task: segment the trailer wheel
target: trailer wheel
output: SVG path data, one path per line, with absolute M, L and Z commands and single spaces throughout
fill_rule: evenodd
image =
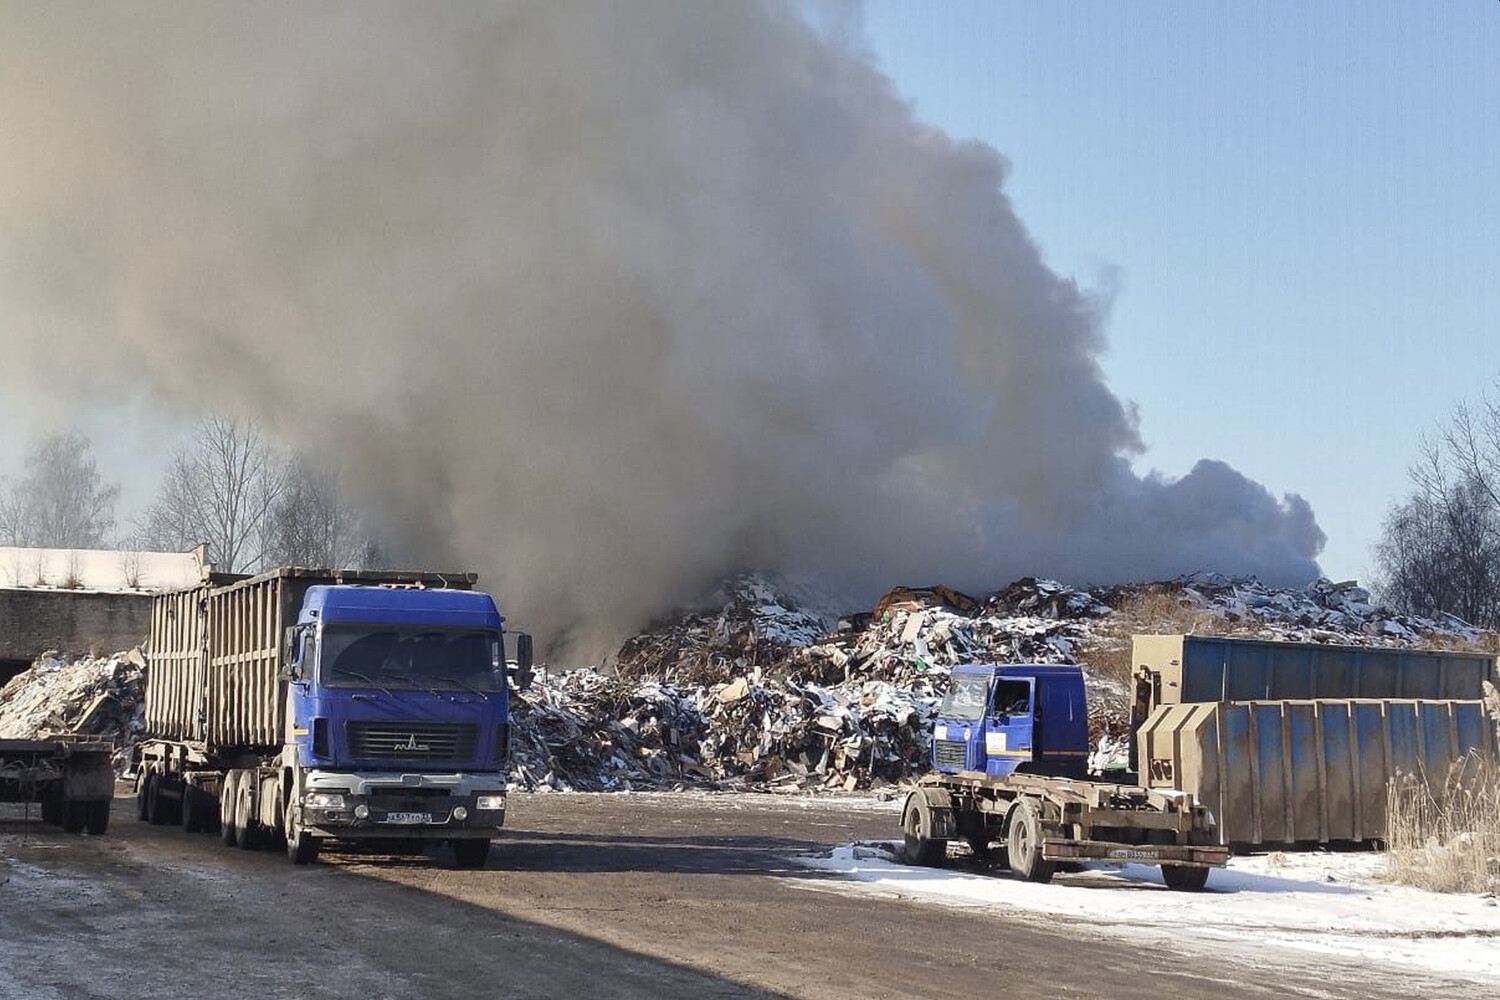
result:
M 482 868 L 486 863 L 490 848 L 490 841 L 486 839 L 468 839 L 451 841 L 457 867 L 462 868 Z
M 932 836 L 934 825 L 931 806 L 921 791 L 914 791 L 908 797 L 903 815 L 904 852 L 908 862 L 929 867 L 940 867 L 946 858 L 947 840 Z
M 242 772 L 240 779 L 236 784 L 234 822 L 236 845 L 243 850 L 254 850 L 260 846 L 261 836 L 255 816 L 255 801 L 259 793 L 258 783 L 253 778 L 254 772 Z
M 102 835 L 106 832 L 110 818 L 111 804 L 110 800 L 97 800 L 84 803 L 84 825 L 88 834 L 95 836 Z
M 202 791 L 193 785 L 185 783 L 181 805 L 181 824 L 184 832 L 195 833 L 203 831 L 206 825 L 208 808 Z
M 62 828 L 65 833 L 75 834 L 83 831 L 85 824 L 84 803 L 77 801 L 68 801 L 63 804 Z
M 137 819 L 146 823 L 149 819 L 148 799 L 150 774 L 145 773 L 138 775 L 136 791 Z
M 163 796 L 161 787 L 165 776 L 153 772 L 147 779 L 147 820 L 152 825 L 164 825 L 169 822 L 168 800 Z
M 237 845 L 236 820 L 236 804 L 238 797 L 240 771 L 231 770 L 226 773 L 222 782 L 220 802 L 220 827 L 221 839 L 224 844 L 232 847 Z
M 1040 815 L 1035 805 L 1023 799 L 1010 811 L 1008 837 L 1008 859 L 1011 870 L 1025 880 L 1040 883 L 1050 882 L 1055 870 L 1055 863 L 1042 859 L 1042 839 Z
M 49 825 L 57 826 L 61 824 L 63 816 L 64 803 L 58 795 L 50 794 L 42 799 L 40 806 L 42 822 Z
M 1209 869 L 1184 866 L 1163 864 L 1161 868 L 1164 882 L 1169 889 L 1181 891 L 1199 891 L 1205 887 L 1208 879 Z

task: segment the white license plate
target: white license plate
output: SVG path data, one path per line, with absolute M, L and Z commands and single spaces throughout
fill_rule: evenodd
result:
M 392 812 L 387 815 L 387 822 L 394 824 L 413 825 L 427 824 L 430 820 L 430 814 L 411 812 Z

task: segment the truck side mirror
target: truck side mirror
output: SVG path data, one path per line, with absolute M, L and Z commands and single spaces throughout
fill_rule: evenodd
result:
M 278 673 L 279 679 L 290 682 L 298 679 L 300 671 L 296 662 L 296 658 L 299 651 L 298 630 L 296 626 L 288 626 L 284 631 L 283 637 L 281 663 Z
M 516 660 L 515 679 L 518 689 L 524 691 L 529 689 L 534 679 L 533 660 L 534 653 L 532 635 L 525 633 L 516 633 Z

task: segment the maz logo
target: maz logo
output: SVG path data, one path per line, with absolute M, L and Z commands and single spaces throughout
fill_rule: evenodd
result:
M 410 734 L 404 743 L 398 743 L 392 748 L 396 750 L 413 751 L 425 751 L 431 748 L 426 744 L 422 744 L 417 742 L 414 734 Z

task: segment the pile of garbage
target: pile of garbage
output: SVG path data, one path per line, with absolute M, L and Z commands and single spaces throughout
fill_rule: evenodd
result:
M 86 656 L 70 660 L 49 652 L 0 688 L 0 739 L 32 739 L 69 734 L 104 736 L 115 741 L 117 763 L 128 759 L 130 749 L 144 731 L 144 691 L 145 659 L 138 648 L 103 657 Z

